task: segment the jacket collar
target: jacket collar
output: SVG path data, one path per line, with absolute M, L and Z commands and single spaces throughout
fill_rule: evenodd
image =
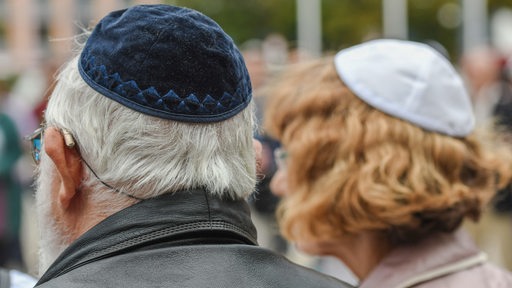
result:
M 418 244 L 414 245 L 396 248 L 387 256 L 378 265 L 361 284 L 359 288 L 380 287 L 388 287 L 392 288 L 405 287 L 411 287 L 419 283 L 456 272 L 474 266 L 478 265 L 486 261 L 486 256 L 475 245 L 467 234 L 462 231 L 458 231 L 455 233 L 439 234 L 431 236 Z
M 90 262 L 154 244 L 165 242 L 171 246 L 188 240 L 197 240 L 197 232 L 201 232 L 201 238 L 222 238 L 223 243 L 230 242 L 257 245 L 256 238 L 256 230 L 251 220 L 248 204 L 243 200 L 231 200 L 218 198 L 201 189 L 196 189 L 166 194 L 139 202 L 108 217 L 85 233 L 75 241 L 61 254 L 40 279 L 38 285 Z

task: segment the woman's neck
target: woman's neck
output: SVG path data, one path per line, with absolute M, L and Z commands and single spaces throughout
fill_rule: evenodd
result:
M 345 241 L 340 245 L 333 246 L 334 250 L 330 254 L 344 262 L 359 279 L 362 282 L 392 249 L 392 246 L 388 239 L 382 234 L 373 232 L 364 232 L 357 235 L 349 236 L 350 238 Z

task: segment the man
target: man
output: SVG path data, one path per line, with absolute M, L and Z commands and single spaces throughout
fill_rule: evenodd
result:
M 78 56 L 63 68 L 47 108 L 45 125 L 33 135 L 34 158 L 39 165 L 37 200 L 41 231 L 41 272 L 45 271 L 36 287 L 348 287 L 342 283 L 291 263 L 270 251 L 257 247 L 256 234 L 244 199 L 251 193 L 256 182 L 255 146 L 252 139 L 253 119 L 250 81 L 242 57 L 232 41 L 213 20 L 193 10 L 163 5 L 139 6 L 109 14 L 97 24 Z

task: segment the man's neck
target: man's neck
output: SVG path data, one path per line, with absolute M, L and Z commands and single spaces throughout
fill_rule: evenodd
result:
M 118 194 L 114 194 L 109 191 L 102 191 L 94 192 L 84 189 L 78 193 L 81 201 L 75 201 L 73 205 L 77 206 L 70 209 L 58 220 L 62 223 L 68 237 L 69 244 L 74 241 L 86 232 L 111 215 L 119 211 L 136 203 L 137 201 L 129 198 L 124 200 L 125 196 Z M 112 193 L 112 197 L 107 200 L 105 196 L 100 200 L 94 199 L 93 193 Z

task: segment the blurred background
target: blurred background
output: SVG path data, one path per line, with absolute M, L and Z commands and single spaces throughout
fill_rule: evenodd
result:
M 21 140 L 38 126 L 58 68 L 73 55 L 73 37 L 93 25 L 110 11 L 138 4 L 162 3 L 183 6 L 199 10 L 217 21 L 239 46 L 243 53 L 251 75 L 260 120 L 264 112 L 262 108 L 266 99 L 262 87 L 288 64 L 334 53 L 340 49 L 374 38 L 401 38 L 427 43 L 447 57 L 463 75 L 474 103 L 478 124 L 483 128 L 496 118 L 505 130 L 512 126 L 512 94 L 511 90 L 512 54 L 512 1 L 506 0 L 286 0 L 144 1 L 109 0 L 0 0 L 0 265 L 19 269 L 34 274 L 37 261 L 37 228 L 34 222 L 33 175 L 34 168 L 30 158 L 28 144 Z M 278 199 L 269 191 L 268 184 L 275 170 L 272 152 L 279 144 L 261 132 L 256 135 L 263 143 L 265 159 L 262 165 L 265 176 L 260 182 L 257 193 L 250 199 L 259 233 L 259 240 L 262 245 L 283 253 L 294 260 L 327 272 L 335 274 L 342 270 L 336 260 L 309 258 L 299 254 L 279 236 L 273 215 Z M 489 254 L 492 261 L 512 270 L 511 242 L 512 236 L 510 191 L 500 191 L 484 219 L 484 225 L 467 225 L 478 242 Z
M 451 58 L 458 59 L 464 51 L 475 46 L 489 43 L 500 49 L 510 50 L 512 39 L 510 32 L 512 4 L 509 0 L 362 0 L 355 1 L 345 0 L 246 0 L 242 1 L 228 0 L 204 1 L 199 0 L 149 1 L 111 0 L 0 0 L 0 56 L 2 68 L 1 75 L 16 74 L 40 62 L 52 60 L 56 62 L 68 58 L 72 42 L 69 37 L 92 25 L 109 11 L 126 7 L 136 4 L 153 3 L 165 3 L 188 7 L 201 11 L 214 19 L 232 36 L 236 43 L 240 44 L 252 39 L 263 39 L 271 33 L 281 34 L 288 42 L 290 48 L 300 48 L 305 49 L 317 56 L 321 51 L 334 51 L 369 38 L 384 37 L 406 38 L 417 41 L 436 41 L 444 46 Z

